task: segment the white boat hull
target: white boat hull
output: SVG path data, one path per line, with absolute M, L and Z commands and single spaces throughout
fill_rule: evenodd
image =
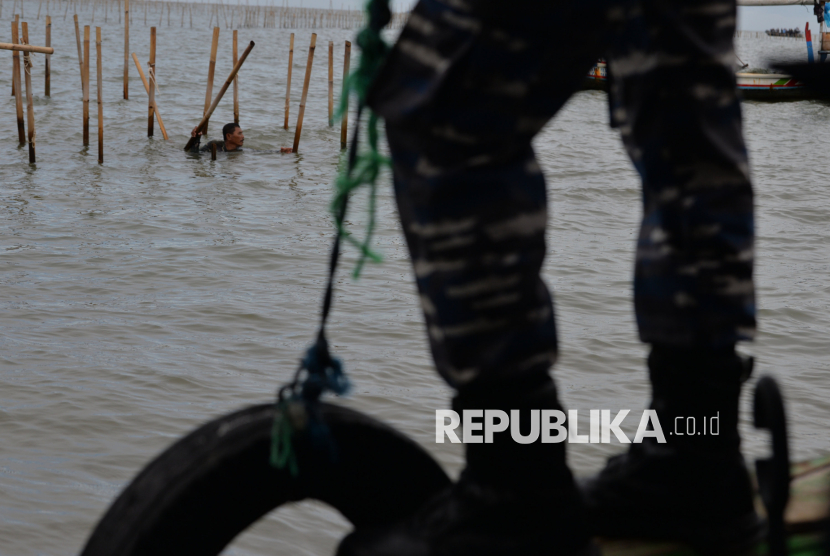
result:
M 802 99 L 815 97 L 816 93 L 807 89 L 803 83 L 788 75 L 772 73 L 768 74 L 750 73 L 743 73 L 739 72 L 736 74 L 737 80 L 737 86 L 745 99 L 754 100 Z M 605 62 L 600 62 L 593 66 L 586 77 L 584 89 L 608 90 L 608 79 L 607 66 Z

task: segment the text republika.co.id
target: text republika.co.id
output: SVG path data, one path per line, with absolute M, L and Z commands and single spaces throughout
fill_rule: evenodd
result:
M 587 434 L 579 434 L 579 410 L 539 410 L 522 411 L 516 410 L 507 411 L 491 409 L 472 409 L 459 412 L 451 410 L 436 410 L 436 443 L 444 443 L 446 438 L 452 443 L 492 443 L 496 434 L 508 431 L 514 442 L 521 444 L 528 444 L 540 441 L 544 443 L 610 443 L 612 434 L 621 444 L 640 443 L 647 438 L 654 438 L 657 443 L 666 443 L 664 429 L 655 410 L 644 410 L 632 440 L 620 427 L 631 410 L 618 410 L 612 419 L 611 410 L 589 410 L 589 429 Z M 719 436 L 719 411 L 712 417 L 675 417 L 668 430 L 670 436 Z M 456 431 L 460 426 L 462 430 L 460 439 Z

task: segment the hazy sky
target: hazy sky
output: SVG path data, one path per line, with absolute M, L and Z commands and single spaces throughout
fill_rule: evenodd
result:
M 773 7 L 739 7 L 738 28 L 745 30 L 764 30 L 774 28 L 799 28 L 803 30 L 805 23 L 809 21 L 812 30 L 817 30 L 819 25 L 812 11 L 812 6 L 775 6 Z

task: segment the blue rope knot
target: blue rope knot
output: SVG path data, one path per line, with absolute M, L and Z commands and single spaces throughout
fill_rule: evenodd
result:
M 350 386 L 349 382 L 343 371 L 342 362 L 329 354 L 327 341 L 323 336 L 318 342 L 307 350 L 306 355 L 301 364 L 301 368 L 308 372 L 301 386 L 302 397 L 307 400 L 317 401 L 323 392 L 330 391 L 338 395 L 346 394 Z
M 281 388 L 278 393 L 275 416 L 271 434 L 272 438 L 270 460 L 272 466 L 281 470 L 288 468 L 292 477 L 298 477 L 299 471 L 294 443 L 298 434 L 303 434 L 309 439 L 312 447 L 318 451 L 325 452 L 331 461 L 336 461 L 336 447 L 328 427 L 320 416 L 319 399 L 327 390 L 341 396 L 348 392 L 350 385 L 340 360 L 330 355 L 325 337 L 321 334 L 316 343 L 308 349 L 298 369 L 293 382 Z

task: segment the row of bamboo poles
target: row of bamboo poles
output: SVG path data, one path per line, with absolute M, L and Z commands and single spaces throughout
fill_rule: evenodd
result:
M 167 26 L 193 27 L 194 13 L 197 18 L 197 26 L 209 17 L 207 27 L 219 26 L 227 29 L 250 28 L 300 28 L 319 29 L 323 28 L 356 29 L 365 25 L 363 10 L 343 9 L 320 9 L 285 6 L 256 6 L 244 5 L 238 0 L 236 5 L 229 3 L 208 3 L 170 2 L 151 0 L 134 0 L 129 22 L 135 25 L 137 17 L 146 26 L 162 26 L 165 19 Z M 107 24 L 111 22 L 121 24 L 122 14 L 129 11 L 121 8 L 130 0 L 39 0 L 36 17 L 39 21 L 43 7 L 48 14 L 51 7 L 65 5 L 63 17 L 65 21 L 69 13 L 82 13 L 89 16 L 93 25 L 97 17 Z M 402 11 L 393 13 L 389 28 L 396 29 L 404 26 L 409 14 Z M 12 12 L 19 8 L 19 15 L 24 18 L 24 0 L 12 0 Z M 0 19 L 2 19 L 3 4 L 9 0 L 0 0 Z
M 231 83 L 233 84 L 233 105 L 234 123 L 239 123 L 238 80 L 238 72 L 254 45 L 253 40 L 240 58 L 238 55 L 238 37 L 237 30 L 233 30 L 233 70 L 218 94 L 213 97 L 214 74 L 219 42 L 220 27 L 214 27 L 208 70 L 208 75 L 203 118 L 194 130 L 194 134 L 207 134 L 210 117 Z M 311 35 L 302 93 L 292 148 L 282 148 L 282 152 L 298 152 L 301 136 L 316 47 L 317 33 Z M 334 41 L 328 42 L 328 126 L 334 126 Z M 284 122 L 283 128 L 289 130 L 290 106 L 290 96 L 292 77 L 295 34 L 291 32 L 289 45 Z M 344 111 L 341 121 L 341 149 L 345 149 L 347 144 L 348 122 L 348 112 Z M 348 76 L 350 69 L 351 45 L 350 41 L 345 41 L 343 75 Z M 158 111 L 157 103 L 151 98 L 148 137 L 153 135 L 152 115 L 154 110 Z M 151 28 L 151 59 L 154 55 L 155 28 Z M 184 150 L 189 150 L 197 143 L 195 136 L 187 144 Z M 132 54 L 136 65 L 144 80 L 142 71 L 136 55 Z M 212 160 L 216 159 L 215 145 L 212 154 Z M 148 92 L 152 98 L 152 84 Z
M 12 43 L 0 43 L 0 50 L 12 50 L 12 94 L 15 98 L 15 105 L 17 120 L 18 138 L 21 145 L 28 143 L 29 163 L 36 163 L 36 140 L 33 95 L 31 53 L 46 53 L 46 71 L 45 88 L 47 97 L 50 93 L 50 55 L 54 52 L 50 45 L 51 39 L 51 18 L 47 15 L 46 22 L 46 47 L 32 46 L 29 41 L 28 23 L 20 20 L 17 14 L 11 24 Z M 21 81 L 25 82 L 26 110 L 26 121 L 24 124 L 23 107 L 23 94 Z M 100 109 L 101 68 L 99 56 L 99 83 L 99 113 Z M 20 62 L 20 52 L 24 53 L 22 69 Z M 100 53 L 100 29 L 98 43 Z M 89 91 L 85 91 L 86 99 Z M 28 126 L 28 135 L 25 131 Z M 23 69 L 23 77 L 20 76 Z
M 13 55 L 13 81 L 12 93 L 16 98 L 17 123 L 20 145 L 28 142 L 30 163 L 36 163 L 35 142 L 35 129 L 30 52 L 46 53 L 45 72 L 45 96 L 50 96 L 51 16 L 46 16 L 46 47 L 30 46 L 27 22 L 22 22 L 22 42 L 18 32 L 19 15 L 12 21 L 12 43 L 0 43 L 0 50 L 11 50 Z M 233 70 L 218 94 L 213 96 L 214 74 L 219 42 L 220 27 L 214 27 L 211 47 L 203 119 L 196 128 L 196 133 L 207 133 L 210 117 L 230 85 L 234 84 L 233 103 L 234 122 L 239 124 L 238 72 L 254 45 L 253 40 L 239 58 L 238 53 L 238 31 L 233 30 Z M 136 53 L 131 55 L 148 97 L 148 137 L 154 136 L 155 119 L 165 140 L 169 138 L 161 117 L 155 95 L 157 89 L 155 67 L 156 27 L 150 29 L 150 51 L 147 76 L 144 72 Z M 88 147 L 90 143 L 89 124 L 90 78 L 90 25 L 84 26 L 82 41 L 78 15 L 73 14 L 83 99 L 83 146 Z M 312 32 L 302 94 L 292 148 L 282 152 L 298 152 L 317 39 L 317 34 Z M 101 51 L 101 27 L 96 27 L 98 127 L 98 160 L 102 165 L 104 157 L 103 140 L 102 68 Z M 328 41 L 328 124 L 334 126 L 334 42 Z M 290 97 L 295 33 L 291 33 L 289 46 L 284 129 L 289 129 Z M 125 17 L 124 99 L 128 99 L 129 19 Z M 22 103 L 20 55 L 23 51 L 27 106 L 27 124 L 24 124 Z M 348 123 L 347 111 L 341 119 L 341 149 L 346 148 Z M 351 43 L 345 40 L 343 76 L 349 75 Z M 129 15 L 129 0 L 125 0 L 125 14 Z M 185 148 L 189 150 L 194 143 L 193 138 Z M 215 147 L 211 158 L 216 159 Z M 28 124 L 28 137 L 25 129 Z
M 28 143 L 30 163 L 36 162 L 34 107 L 32 100 L 31 69 L 30 52 L 45 53 L 45 96 L 50 96 L 51 16 L 46 14 L 46 34 L 44 47 L 34 47 L 29 42 L 27 22 L 22 22 L 22 43 L 19 36 L 18 27 L 23 7 L 23 0 L 13 0 L 12 8 L 21 7 L 21 14 L 16 14 L 12 23 L 12 43 L 0 43 L 0 50 L 13 50 L 13 80 L 12 93 L 16 98 L 17 123 L 20 144 Z M 231 25 L 237 10 L 243 9 L 246 15 L 254 14 L 253 22 L 257 23 L 261 12 L 266 25 L 270 16 L 272 25 L 279 21 L 281 26 L 325 25 L 336 26 L 344 21 L 361 22 L 363 18 L 341 20 L 344 10 L 318 10 L 287 7 L 273 8 L 243 6 L 239 3 L 236 7 L 223 4 L 199 4 L 196 8 L 212 10 L 211 23 L 215 14 L 218 24 L 220 12 L 227 19 L 227 10 L 231 11 Z M 233 31 L 233 72 L 215 98 L 212 93 L 220 27 L 216 26 L 213 30 L 205 105 L 202 120 L 196 129 L 196 133 L 206 133 L 210 117 L 230 84 L 234 86 L 234 122 L 239 123 L 238 86 L 237 72 L 254 45 L 253 40 L 238 59 L 237 29 Z M 151 28 L 150 56 L 146 77 L 135 52 L 132 57 L 148 97 L 148 136 L 153 136 L 156 118 L 164 139 L 169 139 L 155 100 L 156 85 L 155 60 L 156 26 Z M 83 50 L 78 15 L 73 14 L 83 97 L 83 146 L 89 147 L 89 108 L 90 94 L 89 71 L 89 55 L 90 25 L 84 26 Z M 317 36 L 312 33 L 306 71 L 292 151 L 298 152 Z M 129 99 L 130 24 L 132 20 L 129 0 L 123 0 L 124 32 L 123 99 Z M 98 70 L 98 115 L 99 163 L 103 163 L 103 113 L 101 93 L 101 28 L 96 26 L 96 42 Z M 331 127 L 334 123 L 333 42 L 329 42 L 328 77 L 328 120 Z M 112 4 L 119 8 L 119 22 L 121 0 L 62 0 L 67 2 L 67 12 L 71 5 L 82 6 L 92 4 L 92 18 L 99 3 L 105 7 L 105 21 L 108 16 L 108 7 Z M 284 129 L 288 129 L 294 40 L 294 32 L 290 38 Z M 24 53 L 24 68 L 26 86 L 28 137 L 25 131 L 22 102 L 20 52 Z M 168 22 L 171 3 L 142 0 L 136 0 L 146 10 L 149 5 L 168 9 Z M 348 75 L 350 60 L 350 42 L 346 40 L 344 56 L 344 76 Z M 345 113 L 341 122 L 341 148 L 345 148 L 348 123 Z M 192 13 L 194 4 L 181 3 L 182 26 L 186 9 Z M 38 18 L 44 0 L 40 0 Z M 46 0 L 48 13 L 51 0 Z M 0 0 L 0 17 L 2 13 L 2 0 Z M 344 12 L 351 18 L 351 10 Z M 398 18 L 401 25 L 405 19 Z

